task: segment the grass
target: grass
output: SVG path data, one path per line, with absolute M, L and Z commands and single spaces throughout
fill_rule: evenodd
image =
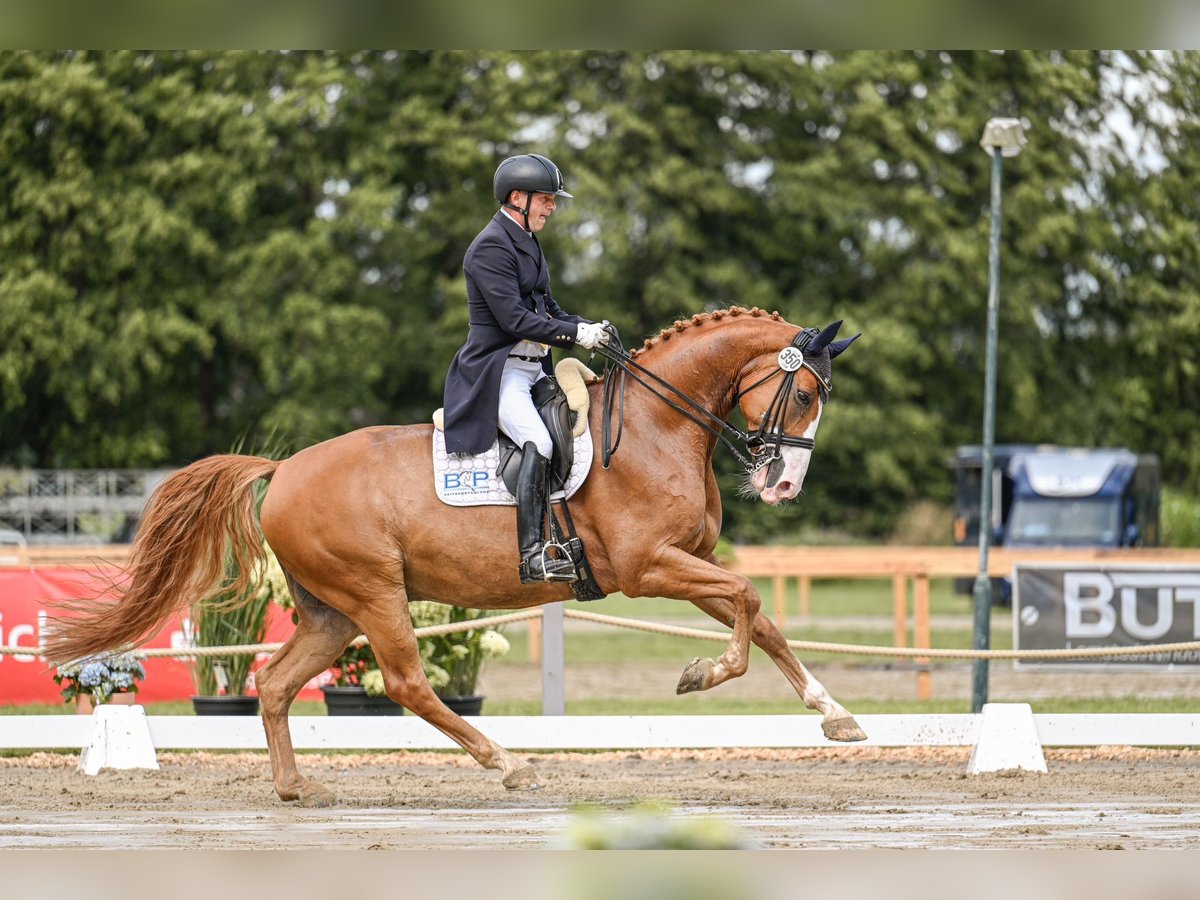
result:
M 567 624 L 565 650 L 568 664 L 614 663 L 623 660 L 633 663 L 684 661 L 694 656 L 712 656 L 723 647 L 719 642 L 661 634 L 623 630 L 581 631 Z M 791 639 L 863 646 L 895 646 L 891 630 L 846 627 L 838 628 L 785 629 L 785 635 Z M 822 652 L 800 653 L 808 663 L 844 662 L 864 663 L 911 659 L 870 654 L 847 654 Z M 528 632 L 514 630 L 506 634 L 513 649 L 507 657 L 488 663 L 496 668 L 528 661 Z M 944 649 L 970 649 L 971 631 L 962 629 L 934 631 L 933 644 Z M 993 632 L 992 649 L 1011 649 L 1011 634 L 1006 631 Z M 767 656 L 753 647 L 752 666 L 767 661 Z M 715 622 L 712 630 L 722 631 Z
M 810 618 L 801 626 L 796 582 L 790 578 L 786 611 L 790 623 L 784 634 L 790 639 L 867 646 L 894 646 L 891 587 L 888 581 L 825 581 L 813 583 Z M 670 661 L 693 656 L 711 656 L 721 645 L 713 641 L 613 628 L 582 628 L 569 619 L 565 638 L 568 663 L 588 664 L 627 661 Z M 569 602 L 566 607 L 620 617 L 659 621 L 726 634 L 727 628 L 684 601 L 660 598 L 630 598 L 617 593 L 601 601 L 587 603 Z M 972 644 L 972 598 L 954 594 L 950 579 L 931 580 L 931 614 L 942 619 L 953 618 L 954 625 L 934 627 L 931 641 L 936 648 L 969 649 Z M 1012 647 L 1011 611 L 997 607 L 992 611 L 991 649 L 1006 650 Z M 506 631 L 513 652 L 490 665 L 494 667 L 529 660 L 528 628 L 518 627 Z M 860 654 L 833 654 L 809 653 L 807 658 L 817 662 L 872 662 L 907 658 Z M 774 617 L 773 601 L 768 593 L 764 595 L 764 614 Z M 766 657 L 754 650 L 760 661 Z M 759 583 L 760 592 L 769 588 Z
M 858 579 L 854 580 L 813 580 L 811 592 L 811 612 L 814 617 L 829 616 L 879 616 L 890 621 L 893 601 L 891 579 Z M 567 608 L 577 608 L 612 615 L 654 619 L 665 618 L 694 617 L 699 621 L 711 622 L 709 618 L 686 601 L 662 598 L 629 598 L 622 594 L 613 594 L 603 600 L 585 603 L 569 602 Z M 954 593 L 952 579 L 930 579 L 930 606 L 932 615 L 972 615 L 972 597 Z M 800 612 L 798 579 L 788 578 L 785 582 L 785 612 L 791 617 L 798 617 Z M 752 579 L 762 599 L 762 610 L 768 615 L 774 615 L 774 591 L 772 579 Z M 910 588 L 909 609 L 911 615 L 912 601 Z

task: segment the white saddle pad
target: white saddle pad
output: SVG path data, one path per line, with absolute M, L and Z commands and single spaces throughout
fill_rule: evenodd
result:
M 449 505 L 458 506 L 499 505 L 516 505 L 516 501 L 496 472 L 500 459 L 498 441 L 483 453 L 475 455 L 446 452 L 443 432 L 436 427 L 433 432 L 433 455 L 435 490 L 440 500 Z M 593 460 L 593 444 L 590 432 L 586 429 L 574 439 L 574 462 L 566 484 L 565 497 L 570 498 L 585 481 Z M 550 499 L 557 499 L 564 496 L 564 491 L 558 491 Z

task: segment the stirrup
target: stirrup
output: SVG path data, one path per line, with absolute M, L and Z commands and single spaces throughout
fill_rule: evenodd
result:
M 540 549 L 521 561 L 519 567 L 520 583 L 527 584 L 543 582 L 560 583 L 575 582 L 579 578 L 567 549 L 561 545 L 547 542 Z M 531 573 L 531 564 L 535 559 L 540 562 L 542 575 L 538 577 Z M 561 559 L 547 556 L 547 550 L 552 547 L 557 548 L 562 555 Z M 553 572 L 551 567 L 560 568 L 567 565 L 567 570 Z

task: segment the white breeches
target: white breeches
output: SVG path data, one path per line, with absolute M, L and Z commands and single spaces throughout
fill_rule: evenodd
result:
M 540 363 L 508 358 L 502 371 L 499 401 L 499 428 L 520 447 L 530 441 L 535 443 L 540 454 L 547 459 L 551 458 L 553 450 L 550 434 L 539 418 L 530 394 L 533 384 L 545 375 Z

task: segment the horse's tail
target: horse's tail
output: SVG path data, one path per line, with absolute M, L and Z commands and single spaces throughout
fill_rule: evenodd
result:
M 267 556 L 257 532 L 254 484 L 259 478 L 271 478 L 280 462 L 260 457 L 228 454 L 204 458 L 170 475 L 155 491 L 148 502 L 122 579 L 113 578 L 97 596 L 55 604 L 70 614 L 53 620 L 42 653 L 55 665 L 103 652 L 138 645 L 161 629 L 173 615 L 214 594 L 228 590 L 235 597 L 246 597 L 251 580 L 259 574 Z M 237 578 L 227 584 L 227 555 L 231 551 Z

